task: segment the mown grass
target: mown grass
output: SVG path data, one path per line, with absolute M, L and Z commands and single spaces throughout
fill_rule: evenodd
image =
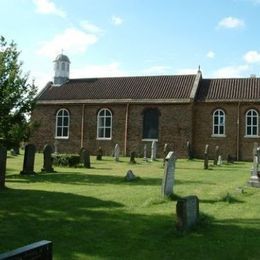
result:
M 35 170 L 39 173 L 34 176 L 23 176 L 19 175 L 23 162 L 23 156 L 13 157 L 8 157 L 6 183 L 7 189 L 0 192 L 0 253 L 43 239 L 53 241 L 53 247 L 54 259 L 260 259 L 260 189 L 248 187 L 247 184 L 250 174 L 251 163 L 241 162 L 212 167 L 208 170 L 203 170 L 203 162 L 199 160 L 177 160 L 176 167 L 176 180 L 174 190 L 176 197 L 195 195 L 199 196 L 201 219 L 199 225 L 190 232 L 182 234 L 175 230 L 176 217 L 175 212 L 176 200 L 169 200 L 161 198 L 160 191 L 163 172 L 162 161 L 145 162 L 141 159 L 137 159 L 137 164 L 133 165 L 128 164 L 129 158 L 122 158 L 118 163 L 109 157 L 105 157 L 103 161 L 97 161 L 92 157 L 92 169 L 76 168 L 55 168 L 57 173 L 40 173 L 42 166 L 42 154 L 37 154 Z M 124 176 L 130 168 L 139 179 L 130 183 L 124 181 Z

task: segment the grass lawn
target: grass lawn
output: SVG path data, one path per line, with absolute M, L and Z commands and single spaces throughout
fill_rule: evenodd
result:
M 189 161 L 179 159 L 176 163 L 176 171 L 175 194 L 179 196 L 198 195 L 200 202 L 201 223 L 191 232 L 183 234 L 177 232 L 175 228 L 176 218 L 175 212 L 176 201 L 162 199 L 160 193 L 163 172 L 162 161 L 148 162 L 138 159 L 136 165 L 128 164 L 129 158 L 120 158 L 121 162 L 114 162 L 112 158 L 106 156 L 103 161 L 97 161 L 92 157 L 92 169 L 76 168 L 54 168 L 58 173 L 44 174 L 40 173 L 42 163 L 42 154 L 37 154 L 35 170 L 40 174 L 33 176 L 20 176 L 19 173 L 22 168 L 23 156 L 13 157 L 8 157 L 6 183 L 7 189 L 0 192 L 0 253 L 41 240 L 48 240 L 53 241 L 53 247 L 54 259 L 235 259 L 260 259 L 260 189 L 247 187 L 250 174 L 251 163 L 241 162 L 215 167 L 211 166 L 209 170 L 203 170 L 203 162 L 199 160 Z M 140 179 L 134 182 L 130 183 L 124 181 L 124 176 L 130 168 Z

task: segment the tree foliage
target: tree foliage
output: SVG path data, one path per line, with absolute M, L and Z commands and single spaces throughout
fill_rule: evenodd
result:
M 17 49 L 15 42 L 8 43 L 3 36 L 0 36 L 0 112 L 0 138 L 9 146 L 15 146 L 28 137 L 30 125 L 28 119 L 35 103 L 35 97 L 37 90 L 34 84 L 28 83 L 29 74 L 23 74 L 22 69 L 22 62 L 18 61 L 20 53 Z

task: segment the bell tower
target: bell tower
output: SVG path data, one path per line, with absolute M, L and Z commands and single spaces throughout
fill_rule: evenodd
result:
M 54 61 L 54 85 L 59 86 L 65 83 L 65 82 L 69 80 L 70 62 L 69 58 L 65 55 L 63 54 L 59 54 Z

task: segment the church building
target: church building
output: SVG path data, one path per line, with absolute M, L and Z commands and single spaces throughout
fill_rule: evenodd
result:
M 202 158 L 204 153 L 205 145 L 209 144 L 209 153 L 212 158 L 217 145 L 224 159 L 229 155 L 237 160 L 251 160 L 252 156 L 253 143 L 260 140 L 259 116 L 260 110 L 260 78 L 253 77 L 243 78 L 204 79 L 200 70 L 195 75 L 183 75 L 87 78 L 69 79 L 70 61 L 66 55 L 60 53 L 54 61 L 54 82 L 49 82 L 37 97 L 37 103 L 31 119 L 38 122 L 40 126 L 31 138 L 31 142 L 35 143 L 38 150 L 42 150 L 45 144 L 56 144 L 59 153 L 78 153 L 81 147 L 86 147 L 93 156 L 100 145 L 106 155 L 111 155 L 116 143 L 120 145 L 121 155 L 129 156 L 132 150 L 142 157 L 144 144 L 149 148 L 154 139 L 157 143 L 157 152 L 159 157 L 163 157 L 163 148 L 166 143 L 174 150 L 178 158 L 187 157 L 187 140 L 190 144 L 194 158 Z

